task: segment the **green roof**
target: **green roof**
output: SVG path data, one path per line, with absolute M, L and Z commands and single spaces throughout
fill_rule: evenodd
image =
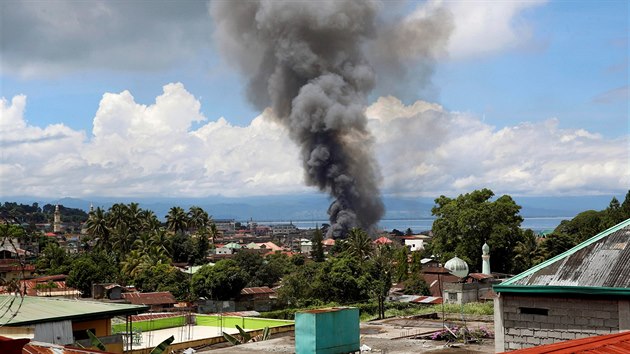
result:
M 54 322 L 65 320 L 86 320 L 104 318 L 117 316 L 138 314 L 147 311 L 150 307 L 142 305 L 135 305 L 89 301 L 55 298 L 50 298 L 31 296 L 26 296 L 0 295 L 0 314 L 3 314 L 2 319 L 2 323 L 8 326 L 19 326 L 30 325 L 39 323 Z
M 630 273 L 628 269 L 630 265 L 630 218 L 615 226 L 604 231 L 559 255 L 548 260 L 504 282 L 493 287 L 496 292 L 517 293 L 577 294 L 592 295 L 611 295 L 630 296 Z

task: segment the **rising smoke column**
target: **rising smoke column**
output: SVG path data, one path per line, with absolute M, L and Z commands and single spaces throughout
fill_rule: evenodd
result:
M 291 138 L 300 148 L 306 183 L 330 194 L 334 200 L 328 210 L 331 222 L 330 237 L 344 237 L 350 228 L 360 227 L 369 231 L 385 213 L 379 189 L 380 175 L 372 150 L 373 138 L 367 128 L 367 120 L 364 113 L 368 94 L 375 86 L 375 74 L 364 53 L 366 42 L 377 38 L 376 17 L 380 4 L 373 1 L 262 1 L 217 1 L 212 3 L 211 10 L 216 28 L 215 37 L 222 52 L 231 63 L 235 63 L 250 80 L 248 86 L 248 98 L 261 110 L 271 106 L 276 119 L 287 128 Z

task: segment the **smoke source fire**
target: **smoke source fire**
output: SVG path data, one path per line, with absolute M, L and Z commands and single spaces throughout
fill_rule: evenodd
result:
M 376 16 L 380 4 L 373 1 L 218 1 L 212 3 L 211 11 L 216 27 L 215 37 L 222 52 L 230 62 L 235 63 L 250 80 L 248 86 L 248 99 L 261 110 L 270 106 L 277 120 L 286 127 L 292 139 L 300 148 L 306 183 L 316 187 L 330 195 L 333 201 L 328 210 L 331 224 L 328 237 L 344 237 L 351 228 L 358 227 L 370 231 L 385 213 L 379 189 L 380 175 L 373 151 L 373 138 L 367 128 L 367 120 L 364 113 L 368 95 L 375 85 L 375 73 L 365 54 L 366 43 L 376 37 Z M 388 56 L 397 55 L 394 49 Z

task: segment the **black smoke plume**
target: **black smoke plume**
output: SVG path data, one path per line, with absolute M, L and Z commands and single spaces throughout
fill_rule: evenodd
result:
M 328 193 L 334 200 L 328 209 L 331 225 L 329 236 L 343 238 L 352 227 L 359 227 L 370 231 L 385 213 L 379 189 L 380 173 L 372 150 L 373 138 L 367 127 L 367 119 L 364 113 L 368 94 L 375 87 L 376 74 L 365 53 L 385 47 L 390 52 L 374 57 L 398 66 L 410 58 L 394 59 L 401 53 L 408 56 L 413 45 L 407 44 L 415 38 L 397 42 L 391 40 L 396 31 L 389 27 L 380 38 L 388 41 L 388 45 L 378 45 L 377 16 L 381 4 L 374 1 L 262 1 L 217 1 L 212 3 L 211 10 L 216 28 L 215 37 L 222 52 L 231 63 L 235 63 L 250 80 L 248 86 L 248 99 L 262 110 L 270 105 L 276 118 L 287 128 L 291 138 L 300 146 L 306 183 Z M 399 44 L 408 45 L 407 49 L 395 48 Z M 411 31 L 398 31 L 408 36 Z

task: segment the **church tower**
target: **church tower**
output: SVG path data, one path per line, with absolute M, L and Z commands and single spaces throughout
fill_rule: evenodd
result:
M 58 233 L 56 232 L 61 232 L 61 215 L 58 203 L 55 208 L 54 215 L 53 228 L 53 232 Z

